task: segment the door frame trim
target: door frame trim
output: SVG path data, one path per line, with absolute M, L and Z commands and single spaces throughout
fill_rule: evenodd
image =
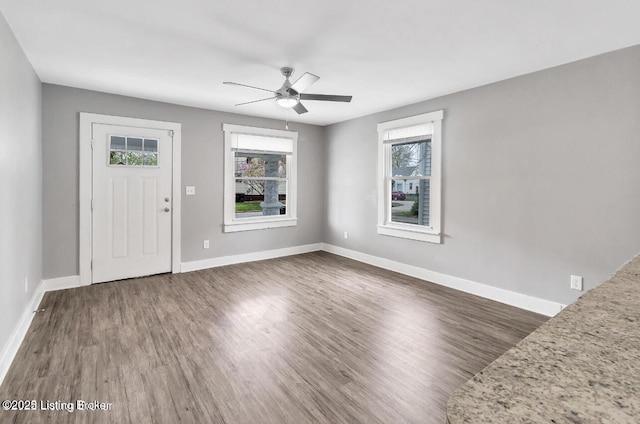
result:
M 91 144 L 93 137 L 93 124 L 102 124 L 146 128 L 173 131 L 172 154 L 172 211 L 171 273 L 181 273 L 181 124 L 179 123 L 106 115 L 92 113 L 80 112 L 79 117 L 79 267 L 80 285 L 83 286 L 92 284 L 91 262 L 92 258 L 92 213 L 91 209 L 93 173 L 92 164 L 92 151 Z

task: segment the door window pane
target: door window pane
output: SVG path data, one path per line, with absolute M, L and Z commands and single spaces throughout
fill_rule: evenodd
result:
M 146 153 L 145 151 L 144 156 L 144 163 L 142 163 L 146 166 L 157 166 L 158 164 L 158 154 L 156 153 Z
M 158 139 L 145 139 L 138 137 L 114 136 L 110 136 L 109 149 L 109 165 L 118 166 L 139 166 L 158 167 Z
M 132 151 L 142 151 L 142 140 L 141 138 L 137 138 L 127 137 L 127 150 Z
M 158 144 L 158 140 L 152 139 L 145 139 L 144 142 L 144 151 L 147 152 L 157 152 Z
M 110 150 L 126 150 L 126 139 L 125 137 L 117 136 L 111 136 L 110 143 Z
M 126 165 L 126 163 L 125 152 L 117 151 L 111 151 L 110 154 L 110 165 Z
M 134 166 L 139 166 L 143 164 L 143 154 L 140 152 L 127 152 L 127 165 Z

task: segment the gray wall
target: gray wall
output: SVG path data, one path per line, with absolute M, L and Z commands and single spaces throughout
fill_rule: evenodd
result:
M 0 51 L 2 55 L 0 62 L 0 188 L 2 203 L 0 210 L 0 351 L 2 352 L 42 277 L 42 167 L 41 134 L 41 84 L 4 18 L 0 12 Z M 25 278 L 28 278 L 28 288 L 25 293 Z
M 327 127 L 327 224 L 325 240 L 331 244 L 557 302 L 570 303 L 580 294 L 569 288 L 569 274 L 584 275 L 585 290 L 594 287 L 640 251 L 640 45 L 589 59 Z M 377 123 L 444 108 L 443 139 L 443 216 L 444 244 L 440 245 L 405 240 L 376 234 L 376 193 Z M 341 238 L 344 231 L 349 231 L 349 240 Z
M 283 129 L 285 122 L 168 104 L 53 85 L 43 84 L 44 259 L 43 264 L 44 279 L 78 274 L 78 138 L 79 111 L 176 122 L 182 123 L 182 262 L 274 249 L 320 242 L 323 236 L 324 209 L 324 128 L 310 125 L 290 124 L 290 130 L 299 132 L 298 151 L 299 184 L 298 209 L 298 227 L 224 234 L 222 230 L 223 216 L 223 139 L 222 124 L 227 123 Z M 184 196 L 185 185 L 196 185 L 196 196 Z M 204 239 L 210 239 L 210 249 L 204 251 L 202 244 Z
M 557 302 L 570 303 L 581 293 L 569 289 L 569 274 L 585 276 L 585 289 L 595 287 L 640 250 L 640 198 L 637 194 L 640 181 L 640 72 L 640 46 L 632 48 L 323 128 L 305 125 L 292 125 L 300 134 L 299 227 L 231 234 L 222 233 L 222 122 L 280 128 L 281 121 L 210 111 L 45 84 L 43 88 L 44 186 L 44 278 L 51 278 L 78 274 L 78 112 L 82 111 L 181 122 L 183 126 L 183 185 L 196 185 L 197 196 L 183 196 L 182 262 L 325 241 L 339 246 Z M 436 245 L 376 235 L 376 123 L 444 108 L 445 112 L 443 151 L 443 214 L 444 244 Z M 202 239 L 211 239 L 211 250 L 202 250 Z M 341 238 L 344 231 L 349 231 L 349 240 Z

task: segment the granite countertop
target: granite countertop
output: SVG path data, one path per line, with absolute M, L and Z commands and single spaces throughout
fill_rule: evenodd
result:
M 451 423 L 640 423 L 640 256 L 638 256 L 606 282 L 585 294 L 471 379 L 451 395 L 447 407 L 447 419 Z

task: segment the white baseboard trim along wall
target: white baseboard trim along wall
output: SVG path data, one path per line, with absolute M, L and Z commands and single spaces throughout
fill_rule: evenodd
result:
M 0 356 L 0 383 L 1 385 L 19 348 L 29 328 L 35 314 L 41 302 L 43 297 L 46 292 L 77 287 L 79 286 L 79 276 L 71 276 L 42 281 L 33 293 L 32 297 L 22 315 L 3 350 Z
M 323 250 L 338 255 L 406 275 L 482 297 L 502 303 L 548 316 L 554 316 L 567 305 L 503 289 L 469 280 L 390 260 L 327 244 L 323 244 Z
M 182 263 L 180 272 L 187 272 L 229 265 L 288 256 L 322 250 L 331 253 L 440 285 L 548 316 L 554 316 L 563 309 L 566 305 L 507 290 L 449 275 L 440 273 L 367 254 L 324 243 L 316 243 L 307 245 L 236 255 Z M 0 356 L 0 385 L 3 380 L 29 328 L 35 311 L 38 307 L 45 293 L 51 291 L 80 287 L 80 277 L 76 275 L 67 277 L 43 280 L 34 293 L 32 298 Z
M 186 272 L 253 261 L 270 259 L 321 250 L 389 270 L 485 298 L 548 316 L 554 316 L 563 309 L 566 305 L 511 291 L 469 280 L 413 266 L 324 243 L 318 243 L 287 248 L 236 255 L 182 263 L 180 272 Z
M 0 383 L 1 385 L 19 348 L 26 334 L 35 313 L 34 313 L 41 301 L 44 294 L 43 287 L 43 282 L 41 282 L 34 292 L 32 297 L 22 315 L 3 350 L 0 356 Z
M 271 250 L 248 253 L 244 254 L 207 259 L 198 261 L 184 262 L 181 265 L 181 272 L 187 272 L 223 266 L 241 263 L 270 259 L 323 250 L 324 243 L 311 244 Z
M 45 293 L 51 291 L 61 290 L 66 289 L 75 288 L 80 286 L 80 278 L 79 274 L 74 276 L 62 277 L 58 278 L 43 280 L 43 288 Z

